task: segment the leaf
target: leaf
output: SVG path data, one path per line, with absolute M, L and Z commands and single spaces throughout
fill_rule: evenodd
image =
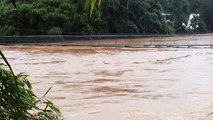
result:
M 99 0 L 98 6 L 100 6 L 102 1 L 103 0 Z
M 131 1 L 127 0 L 127 6 L 126 6 L 128 10 L 129 6 L 129 2 Z
M 211 112 L 211 113 L 206 116 L 210 116 L 213 115 L 213 112 Z
M 89 6 L 91 0 L 86 0 L 85 3 L 84 9 L 87 10 Z
M 58 107 L 56 106 L 50 101 L 46 99 L 40 98 L 37 97 L 32 90 L 32 87 L 30 82 L 27 78 L 27 76 L 22 73 L 15 75 L 10 65 L 5 57 L 1 51 L 0 52 L 0 56 L 8 66 L 11 69 L 4 69 L 4 66 L 0 66 L 0 115 L 0 119 L 4 118 L 8 120 L 61 120 L 59 119 L 63 117 L 62 116 Z M 41 109 L 41 106 L 45 106 L 48 107 L 47 111 L 43 111 L 43 109 Z M 47 93 L 51 90 L 51 86 L 46 92 L 43 97 L 45 97 Z
M 16 8 L 15 0 L 11 0 L 12 3 L 15 8 Z
M 98 0 L 92 0 L 90 11 L 90 18 L 92 14 L 97 1 Z
M 52 86 L 51 86 L 42 97 L 42 98 L 46 96 L 52 88 Z
M 12 69 L 12 68 L 4 55 L 0 49 L 0 54 L 3 59 L 9 68 L 15 78 L 15 75 Z

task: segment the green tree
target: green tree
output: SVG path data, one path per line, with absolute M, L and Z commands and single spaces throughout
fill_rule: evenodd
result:
M 129 2 L 128 9 L 127 9 L 125 1 L 115 0 L 106 0 L 103 4 L 103 13 L 104 19 L 106 22 L 107 27 L 110 33 L 136 33 L 148 34 L 153 33 L 151 34 L 166 33 L 170 33 L 174 32 L 170 29 L 166 29 L 169 28 L 168 24 L 166 23 L 161 13 L 162 13 L 162 7 L 160 2 L 158 1 L 138 0 L 133 0 Z
M 196 14 L 200 13 L 201 3 L 204 1 L 202 0 L 188 0 L 190 4 L 190 13 L 192 13 Z
M 204 20 L 207 26 L 207 28 L 209 31 L 213 31 L 213 14 L 212 16 L 213 10 L 213 1 L 211 0 L 203 0 L 201 6 L 202 4 L 200 12 L 201 16 Z
M 144 0 L 98 0 L 31 0 L 18 0 L 17 3 L 17 9 L 13 9 L 9 3 L 5 2 L 4 7 L 0 6 L 1 11 L 0 12 L 0 27 L 1 35 L 14 35 L 45 34 L 49 34 L 57 29 L 57 34 L 88 34 L 115 33 L 148 34 L 175 33 L 186 32 L 187 28 L 188 20 L 190 13 L 200 14 L 200 18 L 193 18 L 193 24 L 199 24 L 204 29 L 200 31 L 204 31 L 205 24 L 210 31 L 212 28 L 211 6 L 212 0 Z M 16 22 L 13 21 L 18 18 Z M 47 11 L 52 11 L 51 13 Z M 87 10 L 88 12 L 84 12 Z
M 190 14 L 190 2 L 189 4 L 188 0 L 161 0 L 161 4 L 163 5 L 164 13 L 168 14 L 167 20 L 169 21 L 171 25 L 175 28 L 176 32 L 184 32 L 186 29 L 185 25 L 187 25 L 189 16 Z

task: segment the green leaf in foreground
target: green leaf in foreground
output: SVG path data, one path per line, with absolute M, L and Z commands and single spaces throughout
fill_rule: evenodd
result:
M 63 119 L 63 118 L 59 109 L 59 108 L 50 101 L 44 98 L 45 95 L 49 92 L 51 88 L 49 88 L 42 98 L 37 97 L 32 90 L 32 86 L 28 79 L 27 80 L 27 76 L 22 73 L 17 75 L 16 76 L 12 70 L 12 68 L 2 52 L 0 50 L 0 55 L 2 59 L 6 64 L 9 69 L 5 68 L 5 67 L 2 63 L 0 66 L 0 119 L 3 120 L 59 120 Z M 42 106 L 47 106 L 45 107 Z

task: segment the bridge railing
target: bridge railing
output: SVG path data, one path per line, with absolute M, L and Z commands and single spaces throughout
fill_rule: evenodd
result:
M 148 46 L 213 46 L 213 40 L 169 40 L 159 41 L 155 41 L 149 40 L 151 41 L 146 41 L 141 43 L 141 45 Z

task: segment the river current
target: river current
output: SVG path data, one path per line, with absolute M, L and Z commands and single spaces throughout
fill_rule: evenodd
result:
M 33 85 L 34 91 L 41 97 L 49 87 L 53 87 L 46 97 L 52 100 L 60 107 L 64 117 L 68 120 L 213 120 L 213 116 L 208 116 L 209 113 L 213 112 L 213 60 L 213 48 L 126 48 L 98 47 L 44 46 L 24 46 L 19 45 L 15 46 L 2 46 L 0 47 L 16 73 L 24 72 L 30 76 L 29 78 Z M 198 40 L 202 40 L 202 37 Z

